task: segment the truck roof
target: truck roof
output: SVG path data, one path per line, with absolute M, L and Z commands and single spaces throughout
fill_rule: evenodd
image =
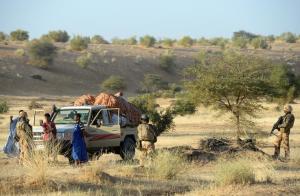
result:
M 62 110 L 75 109 L 98 109 L 107 108 L 106 106 L 102 105 L 86 105 L 82 106 L 68 106 L 59 108 Z

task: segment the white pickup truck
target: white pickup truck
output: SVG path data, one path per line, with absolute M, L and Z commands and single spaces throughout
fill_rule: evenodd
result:
M 51 120 L 56 124 L 57 132 L 57 139 L 62 145 L 60 153 L 61 154 L 69 158 L 69 161 L 72 162 L 71 151 L 71 144 L 74 126 L 74 116 L 77 112 L 81 114 L 81 120 L 84 125 L 88 135 L 85 139 L 88 153 L 91 156 L 99 156 L 105 152 L 111 152 L 119 154 L 123 159 L 128 160 L 132 159 L 135 154 L 135 150 L 137 130 L 136 126 L 120 125 L 120 116 L 118 108 L 109 108 L 99 105 L 95 106 L 91 105 L 85 106 L 77 106 L 63 107 L 56 110 L 51 116 Z M 34 116 L 33 137 L 34 142 L 37 149 L 44 148 L 43 139 L 42 141 L 43 130 L 39 123 L 37 123 L 36 111 Z M 114 113 L 114 120 L 112 117 Z

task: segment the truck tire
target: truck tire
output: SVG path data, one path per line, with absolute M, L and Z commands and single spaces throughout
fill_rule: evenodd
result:
M 135 154 L 135 150 L 136 144 L 134 139 L 130 137 L 126 137 L 124 140 L 124 141 L 121 146 L 120 152 L 120 156 L 121 156 L 123 160 L 128 161 L 126 160 L 131 160 L 133 159 Z

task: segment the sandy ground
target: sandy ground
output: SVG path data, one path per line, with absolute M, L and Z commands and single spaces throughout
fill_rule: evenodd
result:
M 75 181 L 79 174 L 85 176 L 87 172 L 86 168 L 74 168 L 68 165 L 66 159 L 59 157 L 59 163 L 49 175 L 55 183 L 68 184 L 68 188 L 64 188 L 51 190 L 47 189 L 46 194 L 59 195 L 63 194 L 68 195 L 75 193 L 75 195 L 169 195 L 177 194 L 198 195 L 300 195 L 300 123 L 297 119 L 300 114 L 300 108 L 298 104 L 293 104 L 296 119 L 295 124 L 290 136 L 291 156 L 292 160 L 288 162 L 274 161 L 269 162 L 275 170 L 275 174 L 271 183 L 256 183 L 252 185 L 221 187 L 214 185 L 214 177 L 215 167 L 218 162 L 201 163 L 193 162 L 189 163 L 186 170 L 174 179 L 170 180 L 164 180 L 153 177 L 143 170 L 136 169 L 136 163 L 123 163 L 118 155 L 109 154 L 103 156 L 95 163 L 103 166 L 102 170 L 115 178 L 114 184 L 84 182 Z M 175 118 L 176 127 L 174 131 L 161 135 L 158 139 L 156 146 L 158 149 L 166 147 L 181 146 L 187 145 L 197 148 L 201 139 L 214 136 L 221 137 L 233 137 L 232 127 L 228 121 L 228 116 L 224 115 L 220 117 L 216 117 L 216 113 L 206 108 L 199 107 L 197 112 L 193 115 L 183 116 L 179 116 Z M 8 113 L 0 114 L 0 146 L 4 145 L 8 131 L 9 115 L 17 115 L 19 109 L 27 110 L 31 118 L 34 112 L 28 109 L 28 106 L 32 100 L 36 100 L 47 112 L 54 103 L 58 106 L 70 105 L 74 98 L 72 97 L 29 97 L 1 96 L 0 99 L 6 99 L 10 108 Z M 276 137 L 274 136 L 269 137 L 268 134 L 274 122 L 282 112 L 276 110 L 276 104 L 265 104 L 267 110 L 262 112 L 259 119 L 255 120 L 257 124 L 257 128 L 247 130 L 248 133 L 256 138 L 258 146 L 267 153 L 272 154 L 273 150 L 272 143 Z M 11 180 L 22 180 L 24 175 L 25 176 L 31 173 L 17 164 L 17 160 L 8 158 L 0 151 L 0 184 L 7 183 Z M 10 192 L 10 194 L 16 194 L 23 193 L 34 190 L 34 185 L 30 184 L 28 188 L 24 187 L 19 191 Z M 170 100 L 161 99 L 157 100 L 161 107 L 168 105 Z M 32 194 L 40 194 L 43 192 L 33 191 Z M 7 193 L 0 190 L 1 194 Z M 90 164 L 94 165 L 93 160 Z

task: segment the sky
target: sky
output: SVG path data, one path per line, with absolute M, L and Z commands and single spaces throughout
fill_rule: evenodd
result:
M 257 34 L 267 35 L 270 34 L 279 35 L 283 32 L 289 31 L 300 35 L 300 0 L 0 0 L 0 31 L 8 33 L 16 29 L 23 29 L 29 32 L 31 38 L 37 38 L 51 30 L 65 30 L 71 35 L 78 35 L 91 36 L 97 34 L 101 35 L 107 39 L 115 37 L 123 38 L 133 36 L 140 36 L 148 34 L 160 38 L 168 37 L 171 38 L 179 38 L 185 35 L 191 36 L 195 38 L 206 37 L 210 38 L 222 36 L 231 38 L 233 31 L 244 30 Z

